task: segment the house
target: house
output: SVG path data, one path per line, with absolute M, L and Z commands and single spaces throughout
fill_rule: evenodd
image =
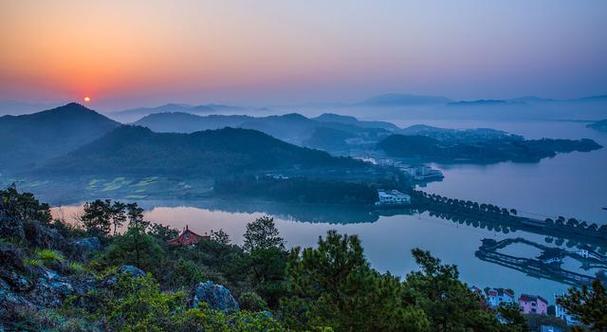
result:
M 211 238 L 207 235 L 202 236 L 197 234 L 190 230 L 188 226 L 186 225 L 185 229 L 180 233 L 178 237 L 167 241 L 168 244 L 172 246 L 182 246 L 193 245 L 197 244 L 200 240 L 205 239 L 209 239 Z
M 397 190 L 383 190 L 379 189 L 378 192 L 378 200 L 374 205 L 381 206 L 392 206 L 409 205 L 411 202 L 411 197 L 408 195 L 401 192 Z
M 579 324 L 579 321 L 574 317 L 570 314 L 561 306 L 557 303 L 554 305 L 550 305 L 548 308 L 548 314 L 557 318 L 559 318 L 565 321 L 567 325 L 571 326 Z
M 515 303 L 514 291 L 510 289 L 498 288 L 485 288 L 484 291 L 487 303 L 490 307 L 495 308 L 502 304 L 510 304 Z
M 548 302 L 540 296 L 530 295 L 526 294 L 522 294 L 518 299 L 520 309 L 523 314 L 533 314 L 546 315 L 547 313 Z
M 419 166 L 404 166 L 400 167 L 401 170 L 411 176 L 414 180 L 419 181 L 424 181 L 439 180 L 444 178 L 444 176 L 440 170 L 434 169 L 430 167 L 425 165 Z

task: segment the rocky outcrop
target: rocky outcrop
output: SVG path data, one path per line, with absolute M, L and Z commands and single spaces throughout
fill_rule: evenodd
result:
M 103 246 L 99 238 L 94 236 L 92 237 L 88 237 L 77 239 L 71 242 L 70 243 L 70 257 L 83 261 L 89 259 L 98 252 L 102 250 Z
M 79 249 L 79 250 L 83 251 L 87 253 L 96 252 L 100 250 L 101 250 L 102 246 L 101 241 L 96 237 L 88 237 L 84 238 L 78 239 L 72 242 L 72 245 Z
M 28 222 L 23 224 L 23 227 L 25 234 L 26 239 L 31 246 L 40 248 L 65 249 L 68 244 L 64 237 L 54 228 L 43 226 L 40 222 L 36 221 Z
M 236 311 L 239 310 L 239 306 L 229 290 L 222 285 L 215 284 L 211 280 L 206 282 L 202 282 L 195 286 L 192 292 L 192 296 L 191 303 L 192 307 L 197 307 L 201 302 L 205 302 L 213 309 L 220 310 L 226 312 Z
M 132 265 L 121 265 L 116 274 L 110 276 L 104 280 L 101 284 L 101 286 L 106 287 L 115 285 L 118 281 L 118 277 L 123 274 L 128 275 L 132 277 L 142 277 L 146 275 L 145 271 L 142 270 Z

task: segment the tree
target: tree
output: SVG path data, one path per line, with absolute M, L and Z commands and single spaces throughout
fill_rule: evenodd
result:
M 500 318 L 504 321 L 506 326 L 509 331 L 516 332 L 524 332 L 529 331 L 529 327 L 525 318 L 521 313 L 519 306 L 516 304 L 513 303 L 509 304 L 502 304 L 497 308 L 497 312 Z
M 423 311 L 416 307 L 403 302 L 403 289 L 399 279 L 389 274 L 383 275 L 370 268 L 365 258 L 358 236 L 339 235 L 336 231 L 329 231 L 325 239 L 320 237 L 317 248 L 307 248 L 302 251 L 297 248 L 291 251 L 288 264 L 289 294 L 280 302 L 287 326 L 297 330 L 315 330 L 327 326 L 337 331 L 423 331 L 428 329 L 428 321 Z
M 118 201 L 116 201 L 112 204 L 111 209 L 111 216 L 113 228 L 113 235 L 115 236 L 117 233 L 117 228 L 121 227 L 126 221 L 127 220 L 126 211 L 126 204 L 123 203 Z
M 86 202 L 84 205 L 84 211 L 80 219 L 84 226 L 87 232 L 98 236 L 107 237 L 110 232 L 112 223 L 111 222 L 112 215 L 111 200 L 99 200 L 99 199 L 92 202 Z
M 45 203 L 40 203 L 32 193 L 19 193 L 14 183 L 5 190 L 0 190 L 0 217 L 7 217 L 27 221 L 39 221 L 43 223 L 49 223 L 51 220 L 49 205 Z
M 451 331 L 470 330 L 487 331 L 499 329 L 499 324 L 494 313 L 486 310 L 481 304 L 481 300 L 478 295 L 469 290 L 467 286 L 459 280 L 459 273 L 455 265 L 443 265 L 439 259 L 434 257 L 427 251 L 413 248 L 412 253 L 421 270 L 409 273 L 406 278 L 405 283 L 407 290 L 406 297 L 408 302 L 416 304 L 422 308 L 430 321 L 434 331 Z
M 210 238 L 211 240 L 223 245 L 229 245 L 230 243 L 230 239 L 228 234 L 223 231 L 223 229 L 221 229 L 217 231 L 210 230 Z
M 584 324 L 589 326 L 594 331 L 603 331 L 607 330 L 607 291 L 604 284 L 598 279 L 593 281 L 590 289 L 585 285 L 580 289 L 574 288 L 570 288 L 567 294 L 557 299 L 557 303 L 562 306 L 572 315 Z
M 129 223 L 128 227 L 127 236 L 131 239 L 135 252 L 136 258 L 136 262 L 137 266 L 140 266 L 142 246 L 143 244 L 142 242 L 146 231 L 150 223 L 144 220 L 143 209 L 138 206 L 137 203 L 130 203 L 126 205 L 127 210 L 127 214 Z
M 152 223 L 149 228 L 149 234 L 154 237 L 164 241 L 167 241 L 176 237 L 179 235 L 179 232 L 175 229 L 171 227 L 156 223 Z
M 284 240 L 279 236 L 279 232 L 275 226 L 273 218 L 265 216 L 257 219 L 254 222 L 247 224 L 244 236 L 244 244 L 243 248 L 248 252 L 258 249 L 263 249 L 276 248 L 284 250 Z

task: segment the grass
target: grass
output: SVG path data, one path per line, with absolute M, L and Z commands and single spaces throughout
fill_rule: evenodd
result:
M 40 249 L 35 252 L 36 259 L 38 259 L 44 263 L 61 262 L 65 261 L 63 255 L 58 252 L 54 250 L 48 249 Z
M 82 274 L 87 271 L 86 270 L 85 266 L 78 262 L 70 262 L 68 266 L 70 271 L 73 273 L 78 274 Z

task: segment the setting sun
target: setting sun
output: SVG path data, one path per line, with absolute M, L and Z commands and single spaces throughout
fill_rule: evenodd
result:
M 91 100 L 91 98 L 87 96 L 86 96 L 83 98 L 84 102 L 89 103 Z

